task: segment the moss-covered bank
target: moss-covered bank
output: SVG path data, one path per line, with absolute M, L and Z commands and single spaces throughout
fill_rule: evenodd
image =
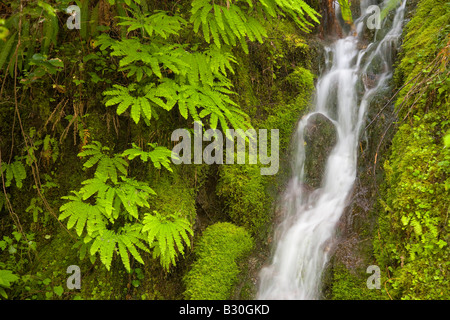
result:
M 354 299 L 358 297 L 365 299 L 450 299 L 450 287 L 448 279 L 449 261 L 448 237 L 449 219 L 449 149 L 444 144 L 444 137 L 449 129 L 450 96 L 448 56 L 449 50 L 450 7 L 444 1 L 430 0 L 408 2 L 408 16 L 410 20 L 404 29 L 403 43 L 399 52 L 394 75 L 392 97 L 395 93 L 395 107 L 379 113 L 367 134 L 367 140 L 361 142 L 360 168 L 358 174 L 359 180 L 349 211 L 342 220 L 339 230 L 344 236 L 331 263 L 332 267 L 326 276 L 325 295 L 332 299 Z M 366 282 L 370 274 L 365 272 L 369 265 L 379 266 L 381 273 L 381 289 L 367 290 Z M 380 108 L 388 101 L 379 101 Z M 371 120 L 376 114 L 369 114 Z

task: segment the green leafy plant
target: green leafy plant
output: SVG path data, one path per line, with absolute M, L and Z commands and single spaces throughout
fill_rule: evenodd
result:
M 157 211 L 153 211 L 154 214 L 146 214 L 144 218 L 142 232 L 147 232 L 147 240 L 150 247 L 154 247 L 154 257 L 159 257 L 162 266 L 167 270 L 169 270 L 171 264 L 175 266 L 176 262 L 175 258 L 179 252 L 184 256 L 184 250 L 183 241 L 188 247 L 190 244 L 190 240 L 188 234 L 193 235 L 193 232 L 187 219 L 174 214 L 162 216 Z M 156 239 L 156 245 L 154 243 Z
M 8 296 L 5 290 L 10 288 L 12 283 L 20 279 L 19 278 L 19 277 L 9 270 L 0 270 L 0 295 L 6 299 L 8 298 Z
M 163 266 L 167 271 L 171 263 L 175 264 L 175 246 L 169 238 L 174 237 L 178 252 L 185 253 L 180 245 L 179 234 L 184 238 L 185 230 L 191 233 L 189 223 L 185 218 L 173 219 L 173 226 L 169 222 L 171 217 L 161 217 L 161 225 L 154 222 L 149 214 L 144 214 L 141 209 L 150 207 L 149 198 L 157 194 L 145 183 L 126 176 L 128 163 L 123 158 L 133 159 L 139 157 L 144 161 L 151 160 L 156 168 L 168 167 L 171 152 L 166 148 L 149 144 L 155 148 L 151 151 L 145 152 L 135 145 L 122 153 L 111 156 L 106 153 L 111 150 L 94 141 L 83 149 L 78 156 L 90 158 L 84 163 L 85 170 L 97 165 L 93 178 L 82 181 L 83 187 L 78 191 L 73 191 L 71 195 L 62 198 L 69 201 L 60 207 L 60 221 L 68 218 L 67 225 L 68 229 L 75 228 L 77 235 L 83 239 L 75 246 L 80 247 L 80 255 L 83 259 L 87 252 L 92 258 L 98 253 L 103 264 L 109 271 L 115 252 L 119 255 L 127 271 L 131 271 L 129 254 L 140 263 L 145 263 L 137 249 L 149 253 L 153 243 L 157 244 L 154 254 L 160 257 Z M 149 235 L 155 235 L 155 239 Z
M 14 179 L 15 180 L 15 184 L 17 188 L 21 189 L 23 185 L 23 181 L 26 177 L 26 171 L 24 166 L 22 162 L 16 158 L 16 159 L 13 163 L 8 164 L 4 162 L 1 163 L 1 167 L 0 169 L 2 174 L 5 174 L 6 179 L 5 183 L 5 187 L 10 187 L 13 180 Z
M 36 250 L 35 233 L 26 233 L 24 238 L 23 234 L 17 231 L 13 231 L 10 236 L 3 236 L 3 240 L 0 240 L 0 248 L 3 252 L 8 253 L 8 257 L 5 262 L 0 262 L 0 268 L 4 268 L 19 273 L 23 272 L 26 266 L 30 261 L 31 256 L 27 254 L 32 250 Z
M 6 37 L 6 42 L 0 40 L 0 70 L 7 74 L 7 71 L 12 78 L 15 67 L 16 61 L 19 72 L 23 70 L 27 70 L 38 60 L 49 52 L 50 47 L 57 44 L 57 36 L 59 28 L 56 12 L 56 8 L 43 1 L 34 1 L 24 5 L 17 1 L 12 1 L 11 6 L 12 14 L 4 21 L 4 26 L 9 32 L 9 36 Z M 39 44 L 36 43 L 36 39 L 41 39 Z M 42 67 L 36 76 L 44 70 Z M 22 23 L 17 23 L 20 19 Z M 35 54 L 39 55 L 33 58 Z M 19 41 L 19 33 L 20 35 L 20 44 Z M 52 68 L 50 65 L 46 67 Z

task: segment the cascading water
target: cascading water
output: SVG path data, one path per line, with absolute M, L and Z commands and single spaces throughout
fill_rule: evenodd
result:
M 355 28 L 351 35 L 336 41 L 332 46 L 325 48 L 326 56 L 326 70 L 318 81 L 316 89 L 316 106 L 315 111 L 307 115 L 299 122 L 295 144 L 297 149 L 293 170 L 294 174 L 283 196 L 283 222 L 276 228 L 276 246 L 272 263 L 261 270 L 257 299 L 320 299 L 320 279 L 329 257 L 335 226 L 348 203 L 348 199 L 356 178 L 358 141 L 362 126 L 365 122 L 366 109 L 375 93 L 384 88 L 392 75 L 392 57 L 402 30 L 406 0 L 404 0 L 396 10 L 394 19 L 389 29 L 384 24 L 379 32 L 385 32 L 381 39 L 372 43 L 362 50 L 358 46 L 367 18 L 364 14 L 354 22 Z M 320 188 L 308 193 L 304 191 L 305 167 L 304 131 L 310 117 L 316 114 L 322 114 L 334 124 L 337 134 L 337 141 L 328 158 L 325 171 Z M 361 0 L 361 12 L 365 13 L 368 6 L 373 3 L 369 0 Z M 381 6 L 388 4 L 385 0 Z

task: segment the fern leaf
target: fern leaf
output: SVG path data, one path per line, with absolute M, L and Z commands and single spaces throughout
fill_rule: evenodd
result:
M 113 256 L 117 241 L 116 236 L 114 232 L 110 230 L 106 230 L 103 234 L 100 235 L 96 238 L 100 238 L 100 259 L 107 269 L 109 272 L 111 265 Z
M 129 262 L 128 252 L 124 243 L 121 236 L 118 240 L 118 245 L 119 253 L 121 257 L 123 263 L 128 273 L 132 272 L 131 271 L 130 260 Z
M 139 240 L 136 238 L 134 238 L 130 235 L 126 233 L 121 235 L 119 239 L 125 246 L 136 260 L 142 264 L 144 264 L 144 262 L 141 256 L 137 250 L 135 246 L 135 242 L 136 244 Z
M 12 34 L 6 42 L 6 43 L 2 48 L 2 50 L 0 56 L 0 70 L 2 70 L 3 66 L 7 60 L 8 57 L 10 56 L 11 50 L 13 47 L 13 45 L 15 42 L 17 34 L 17 32 L 16 32 Z
M 148 242 L 150 247 L 154 247 L 154 254 L 160 257 L 160 264 L 167 270 L 169 269 L 171 264 L 175 265 L 177 253 L 177 250 L 184 254 L 182 239 L 188 244 L 190 243 L 187 236 L 187 232 L 192 233 L 189 222 L 184 218 L 179 217 L 175 215 L 171 215 L 166 217 L 161 216 L 158 212 L 154 211 L 154 215 L 146 214 L 144 218 L 142 232 L 147 232 L 148 236 Z M 156 238 L 156 245 L 152 245 Z
M 218 5 L 214 4 L 214 9 L 215 21 L 220 29 L 224 30 L 225 28 L 222 17 L 222 7 Z
M 22 181 L 26 178 L 26 171 L 24 166 L 21 161 L 16 160 L 11 164 L 11 168 L 12 172 L 13 173 L 17 188 L 21 189 L 23 184 L 22 185 Z
M 139 100 L 135 100 L 134 104 L 131 107 L 131 116 L 135 123 L 138 124 L 140 119 L 141 109 L 141 105 Z
M 203 7 L 200 15 L 200 19 L 201 19 L 203 25 L 206 25 L 207 23 L 207 18 L 209 14 L 209 13 L 213 7 L 211 4 L 208 3 L 204 6 Z

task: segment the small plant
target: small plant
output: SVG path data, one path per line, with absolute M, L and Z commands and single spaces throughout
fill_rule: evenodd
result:
M 10 288 L 12 283 L 20 279 L 19 278 L 19 277 L 9 270 L 1 270 L 0 268 L 0 294 L 3 298 L 8 299 L 8 296 L 5 290 Z

